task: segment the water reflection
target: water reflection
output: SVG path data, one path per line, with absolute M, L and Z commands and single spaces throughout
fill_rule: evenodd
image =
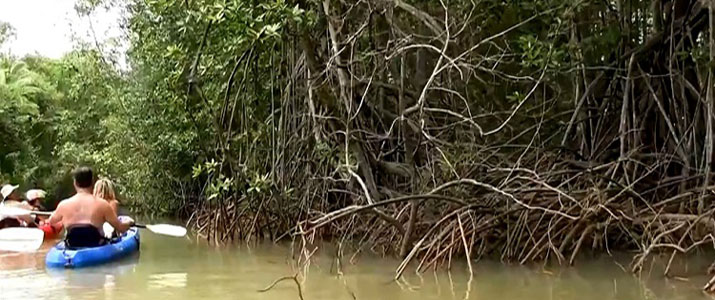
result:
M 5 270 L 35 269 L 39 268 L 37 260 L 35 259 L 35 255 L 30 253 L 6 252 L 0 252 L 0 269 Z
M 165 273 L 161 274 L 153 274 L 148 277 L 148 287 L 151 289 L 176 288 L 182 288 L 186 287 L 187 281 L 187 273 Z
M 474 273 L 470 278 L 466 262 L 456 262 L 450 272 L 439 270 L 416 274 L 411 269 L 398 283 L 392 280 L 399 260 L 363 255 L 353 263 L 344 261 L 339 272 L 335 268 L 335 258 L 329 255 L 332 251 L 324 249 L 316 255 L 306 276 L 300 280 L 305 299 L 315 300 L 354 299 L 424 300 L 433 299 L 525 299 L 533 300 L 560 299 L 709 299 L 700 292 L 700 286 L 709 279 L 702 273 L 714 255 L 707 254 L 678 262 L 671 271 L 678 279 L 664 279 L 657 264 L 639 277 L 624 271 L 627 259 L 617 257 L 587 258 L 580 260 L 577 268 L 554 265 L 505 265 L 499 262 L 482 261 L 473 265 Z M 115 263 L 91 268 L 70 270 L 44 268 L 44 257 L 51 244 L 34 254 L 0 253 L 0 299 L 170 299 L 297 299 L 297 288 L 292 280 L 283 281 L 264 293 L 257 292 L 279 278 L 297 274 L 288 246 L 269 245 L 217 249 L 195 242 L 158 236 L 143 231 L 141 253 Z
M 75 269 L 45 268 L 47 274 L 56 281 L 71 289 L 106 289 L 115 286 L 115 277 L 130 276 L 134 273 L 140 257 L 139 252 L 132 255 L 116 262 L 111 263 L 94 267 Z

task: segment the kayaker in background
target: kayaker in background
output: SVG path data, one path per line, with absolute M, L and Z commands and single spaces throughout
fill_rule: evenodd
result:
M 44 190 L 38 189 L 31 189 L 26 192 L 26 199 L 28 204 L 32 206 L 37 210 L 43 211 L 46 209 L 45 208 L 42 203 L 46 196 L 46 192 Z
M 41 211 L 45 211 L 45 208 L 42 203 L 46 196 L 46 191 L 39 189 L 33 189 L 26 192 L 27 203 L 31 205 L 36 209 Z M 43 224 L 37 227 L 42 230 L 43 230 L 45 239 L 53 239 L 57 237 L 64 227 L 59 223 L 54 225 L 47 224 Z M 39 216 L 37 222 L 39 223 L 47 217 L 43 218 Z
M 17 190 L 19 186 L 15 185 L 6 184 L 0 189 L 0 193 L 2 196 L 2 202 L 0 205 L 5 206 L 18 208 L 30 210 L 34 210 L 34 207 L 33 207 L 27 203 L 23 202 Z M 33 227 L 36 226 L 35 219 L 34 221 L 33 217 L 28 215 L 28 216 L 19 217 L 15 218 L 6 218 L 0 221 L 0 228 L 9 227 L 24 227 L 29 226 Z
M 48 221 L 49 224 L 56 224 L 62 222 L 66 229 L 65 243 L 71 248 L 94 247 L 102 245 L 106 241 L 102 232 L 102 225 L 106 222 L 113 226 L 117 232 L 126 232 L 134 222 L 129 217 L 121 222 L 107 201 L 96 198 L 93 194 L 93 173 L 91 169 L 87 167 L 80 167 L 73 171 L 74 185 L 76 194 L 70 198 L 60 202 L 57 208 Z

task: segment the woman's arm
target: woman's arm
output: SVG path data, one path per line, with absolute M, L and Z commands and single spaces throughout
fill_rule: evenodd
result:
M 109 202 L 111 209 L 114 211 L 115 215 L 118 215 L 119 202 L 116 200 L 111 200 L 113 201 Z
M 127 223 L 120 221 L 115 213 L 109 204 L 105 205 L 107 206 L 103 206 L 103 208 L 105 212 L 105 222 L 108 222 L 117 232 L 122 233 L 128 230 L 132 225 L 132 223 L 127 222 Z

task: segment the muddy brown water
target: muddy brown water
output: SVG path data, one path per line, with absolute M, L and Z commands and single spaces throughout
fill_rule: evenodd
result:
M 257 292 L 279 278 L 295 274 L 288 246 L 268 244 L 250 247 L 245 246 L 217 249 L 191 238 L 186 239 L 165 237 L 142 231 L 141 254 L 111 264 L 92 268 L 72 270 L 55 270 L 44 268 L 44 256 L 55 241 L 46 242 L 39 252 L 28 254 L 0 252 L 0 299 L 172 299 L 299 299 L 294 282 L 288 281 L 279 282 L 273 289 L 263 293 Z M 418 274 L 407 272 L 403 281 L 391 282 L 398 260 L 364 254 L 351 263 L 349 257 L 343 259 L 342 275 L 337 274 L 332 251 L 319 251 L 315 254 L 303 285 L 304 299 L 386 299 L 390 300 L 409 299 L 419 300 L 434 299 L 651 299 L 711 299 L 699 290 L 709 278 L 704 273 L 707 264 L 715 255 L 701 254 L 684 262 L 676 262 L 678 278 L 666 279 L 656 267 L 638 277 L 623 271 L 629 259 L 605 256 L 581 259 L 576 267 L 506 265 L 496 262 L 482 261 L 474 264 L 474 275 L 470 280 L 464 263 L 456 262 L 451 271 L 443 270 Z

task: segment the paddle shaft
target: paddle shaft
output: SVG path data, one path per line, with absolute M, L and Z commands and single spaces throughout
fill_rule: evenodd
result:
M 143 228 L 147 229 L 152 232 L 158 234 L 179 237 L 185 236 L 187 232 L 186 228 L 179 226 L 167 224 L 133 224 L 134 227 L 139 228 Z
M 25 209 L 14 207 L 0 207 L 0 213 L 1 215 L 3 210 L 8 211 L 8 210 L 12 213 L 6 216 L 12 216 L 35 215 L 44 215 L 48 216 L 52 215 L 53 211 L 47 212 L 37 211 L 33 211 Z

